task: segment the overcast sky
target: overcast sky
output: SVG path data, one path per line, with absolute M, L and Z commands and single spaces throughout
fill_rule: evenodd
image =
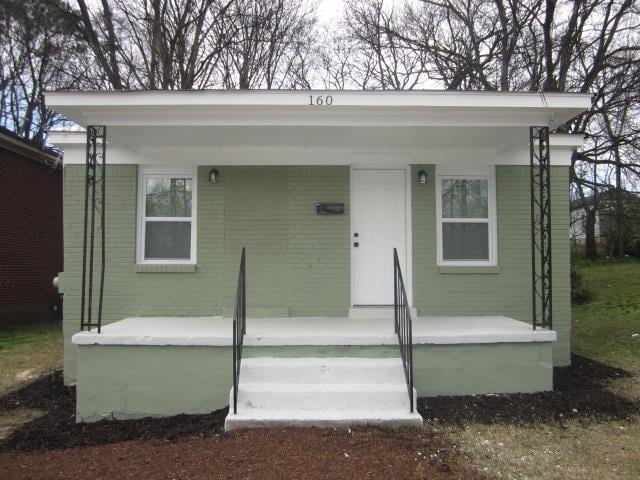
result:
M 322 23 L 329 24 L 332 20 L 341 19 L 344 8 L 344 0 L 316 0 L 318 5 L 318 18 Z M 384 5 L 386 9 L 405 3 L 401 0 L 385 0 Z
M 335 18 L 340 18 L 343 10 L 343 0 L 318 0 L 318 16 L 320 21 L 324 23 L 328 23 Z

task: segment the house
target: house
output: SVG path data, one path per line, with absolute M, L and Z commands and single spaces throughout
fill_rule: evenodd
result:
M 18 322 L 45 320 L 60 318 L 61 301 L 52 282 L 62 268 L 63 261 L 62 214 L 62 162 L 58 152 L 24 139 L 7 129 L 0 127 L 0 324 L 14 324 Z
M 618 224 L 616 206 L 618 193 L 614 188 L 597 194 L 588 196 L 583 199 L 575 199 L 570 202 L 571 218 L 571 237 L 575 245 L 584 245 L 587 241 L 589 227 L 588 223 L 589 215 L 593 215 L 593 236 L 596 243 L 603 243 L 612 249 L 616 238 L 621 235 L 625 245 L 625 251 L 636 255 L 640 253 L 640 195 L 626 190 L 621 191 L 622 208 L 620 221 L 621 229 L 619 234 L 616 230 Z
M 227 429 L 272 425 L 420 424 L 415 405 L 416 396 L 552 390 L 553 366 L 570 364 L 569 216 L 569 167 L 573 150 L 581 145 L 582 138 L 548 133 L 590 107 L 590 96 L 580 94 L 416 91 L 143 91 L 139 92 L 49 92 L 47 104 L 88 131 L 53 135 L 50 140 L 64 149 L 65 262 L 59 287 L 65 296 L 65 382 L 77 384 L 77 421 L 208 412 L 230 405 Z
M 575 245 L 584 245 L 587 239 L 589 210 L 593 210 L 594 219 L 593 220 L 593 234 L 596 241 L 601 241 L 601 234 L 600 227 L 602 219 L 600 213 L 592 208 L 594 204 L 593 197 L 585 197 L 584 203 L 581 199 L 570 200 L 570 237 Z

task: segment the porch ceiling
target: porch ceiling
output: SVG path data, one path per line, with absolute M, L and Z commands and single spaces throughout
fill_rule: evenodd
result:
M 484 148 L 496 149 L 503 145 L 525 144 L 528 140 L 528 127 L 455 127 L 451 126 L 409 127 L 391 127 L 321 126 L 317 127 L 303 126 L 114 126 L 109 128 L 109 133 L 112 139 L 142 153 L 159 149 L 223 148 L 244 147 L 330 148 L 385 149 Z

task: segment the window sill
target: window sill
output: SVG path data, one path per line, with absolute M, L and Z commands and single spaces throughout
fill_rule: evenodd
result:
M 500 266 L 439 266 L 439 273 L 442 274 L 500 274 Z
M 192 273 L 196 272 L 197 264 L 135 264 L 135 272 L 138 273 Z

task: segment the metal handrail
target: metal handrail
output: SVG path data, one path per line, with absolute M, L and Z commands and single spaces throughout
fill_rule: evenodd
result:
M 236 292 L 236 297 L 233 321 L 233 413 L 237 415 L 237 408 L 238 392 L 241 362 L 244 337 L 246 333 L 246 302 L 245 279 L 245 249 L 243 246 L 242 252 Z
M 412 318 L 401 269 L 396 248 L 394 248 L 394 315 L 395 333 L 397 334 L 408 392 L 410 404 L 410 412 L 414 413 L 414 390 L 413 385 L 414 381 L 413 366 Z

